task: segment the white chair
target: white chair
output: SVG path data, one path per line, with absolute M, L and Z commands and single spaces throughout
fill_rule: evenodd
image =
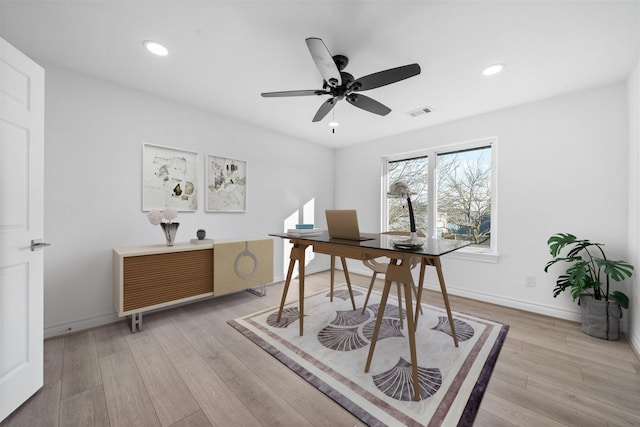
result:
M 378 274 L 386 274 L 389 263 L 389 258 L 374 258 L 376 259 L 363 260 L 363 264 L 373 271 L 373 273 L 367 295 L 363 306 L 362 313 L 364 314 L 373 286 Z M 402 311 L 402 300 L 400 283 L 396 283 L 398 299 L 398 305 L 401 313 Z M 420 257 L 415 256 L 410 259 L 410 269 L 413 269 L 420 264 Z M 422 315 L 422 310 L 421 306 L 417 300 L 417 289 L 415 284 L 412 279 L 411 287 L 420 312 Z M 383 234 L 401 236 L 410 236 L 411 233 L 407 232 L 397 232 L 391 231 L 382 233 Z M 400 316 L 400 327 L 403 328 L 403 319 L 401 314 Z M 418 233 L 418 237 L 425 237 L 424 233 Z

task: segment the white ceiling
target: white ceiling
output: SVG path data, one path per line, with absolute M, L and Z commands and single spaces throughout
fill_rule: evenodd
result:
M 176 1 L 156 0 L 64 1 L 0 0 L 0 35 L 35 60 L 58 65 L 302 139 L 333 147 L 350 145 L 556 95 L 624 80 L 639 60 L 639 1 L 590 1 L 574 0 L 552 1 L 325 1 L 298 0 L 282 1 Z M 322 80 L 306 47 L 305 37 L 321 37 L 332 54 L 345 54 L 350 60 L 346 71 L 358 77 L 389 68 L 416 62 L 423 68 L 419 76 L 364 93 L 393 109 L 385 118 L 365 112 L 342 101 L 335 107 L 335 118 L 341 123 L 333 135 L 328 126 L 331 113 L 321 123 L 310 122 L 325 97 L 261 98 L 260 92 L 322 88 Z M 144 50 L 141 43 L 148 38 L 165 44 L 171 52 L 166 58 L 152 56 Z M 503 73 L 490 77 L 481 76 L 481 69 L 498 61 L 507 64 Z M 406 112 L 429 105 L 433 113 L 411 119 Z

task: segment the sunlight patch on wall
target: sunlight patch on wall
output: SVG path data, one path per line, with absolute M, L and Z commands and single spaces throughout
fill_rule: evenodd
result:
M 315 199 L 311 199 L 303 205 L 302 210 L 296 210 L 283 220 L 283 232 L 287 232 L 288 229 L 295 229 L 297 224 L 315 224 Z M 285 278 L 289 267 L 292 244 L 288 240 L 283 246 L 283 274 Z M 305 253 L 305 267 L 316 257 L 311 246 L 306 248 Z M 298 277 L 299 268 L 295 268 L 293 272 L 292 278 Z
M 303 205 L 301 223 L 308 224 L 315 224 L 315 199 L 312 199 Z M 305 265 L 308 265 L 310 261 L 315 258 L 315 254 L 312 249 L 312 247 L 307 247 L 305 254 Z

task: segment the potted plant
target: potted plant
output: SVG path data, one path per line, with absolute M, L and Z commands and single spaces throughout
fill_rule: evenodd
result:
M 629 298 L 623 292 L 617 291 L 610 292 L 610 280 L 619 281 L 632 276 L 634 267 L 626 261 L 614 261 L 607 259 L 601 243 L 594 243 L 586 239 L 577 239 L 574 235 L 567 233 L 558 233 L 551 236 L 547 242 L 552 258 L 543 269 L 546 273 L 552 265 L 561 262 L 567 265 L 566 272 L 558 277 L 553 293 L 554 298 L 569 287 L 574 301 L 577 299 L 581 308 L 582 320 L 582 331 L 589 335 L 610 340 L 617 340 L 619 335 L 619 320 L 622 316 L 622 308 L 627 309 L 629 305 Z M 567 252 L 562 255 L 565 248 Z

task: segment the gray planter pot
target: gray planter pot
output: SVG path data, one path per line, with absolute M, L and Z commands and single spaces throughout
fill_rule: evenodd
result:
M 619 323 L 622 316 L 622 310 L 619 304 L 613 301 L 596 300 L 592 295 L 580 295 L 580 303 L 582 319 L 582 331 L 588 335 L 603 339 L 612 340 L 619 340 Z

